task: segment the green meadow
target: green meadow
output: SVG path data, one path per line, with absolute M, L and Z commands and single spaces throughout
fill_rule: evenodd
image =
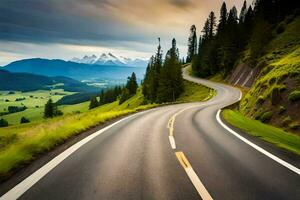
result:
M 53 90 L 41 90 L 28 92 L 24 92 L 14 91 L 14 94 L 10 94 L 9 92 L 1 91 L 0 94 L 0 112 L 6 112 L 9 105 L 10 106 L 16 106 L 21 107 L 26 106 L 27 108 L 26 110 L 19 112 L 4 115 L 0 117 L 8 121 L 9 124 L 12 125 L 19 124 L 21 117 L 25 117 L 32 121 L 38 121 L 43 119 L 43 114 L 44 106 L 50 98 L 55 102 L 59 100 L 64 96 L 74 94 L 74 92 L 70 92 L 59 89 L 55 89 Z M 67 106 L 63 106 L 64 109 L 66 109 L 67 113 L 72 112 L 70 108 L 67 108 Z M 17 99 L 23 99 L 18 101 Z

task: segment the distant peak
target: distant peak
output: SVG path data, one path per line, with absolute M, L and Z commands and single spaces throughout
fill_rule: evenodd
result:
M 115 58 L 117 57 L 115 56 L 111 53 L 109 51 L 108 55 Z

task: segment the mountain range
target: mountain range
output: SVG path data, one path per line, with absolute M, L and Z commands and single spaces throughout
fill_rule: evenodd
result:
M 104 64 L 96 63 L 98 64 L 90 64 L 74 62 L 55 59 L 53 60 L 37 58 L 31 59 L 26 59 L 13 62 L 1 68 L 2 69 L 12 72 L 29 73 L 46 76 L 63 76 L 72 78 L 80 81 L 84 80 L 105 79 L 125 79 L 130 76 L 132 72 L 135 72 L 138 78 L 142 78 L 145 71 L 145 67 L 131 67 L 123 65 L 118 65 L 114 63 L 110 64 L 107 62 Z
M 86 55 L 82 58 L 74 58 L 69 61 L 83 64 L 98 65 L 108 65 L 113 66 L 111 65 L 121 66 L 140 67 L 146 67 L 148 62 L 149 61 L 141 59 L 137 59 L 125 58 L 127 57 L 113 55 L 112 53 L 107 53 L 109 54 L 102 53 L 98 58 L 96 55 L 92 55 L 90 56 Z
M 0 69 L 0 90 L 9 91 L 9 90 L 18 91 L 23 91 L 23 92 L 27 91 L 42 90 L 46 89 L 47 90 L 54 87 L 58 89 L 63 89 L 67 91 L 76 92 L 92 92 L 99 91 L 99 88 L 94 87 L 73 79 L 67 77 L 59 76 L 55 77 L 51 77 L 39 75 L 28 73 L 14 73 L 4 70 Z

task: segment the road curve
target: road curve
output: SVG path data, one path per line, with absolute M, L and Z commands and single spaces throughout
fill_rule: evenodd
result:
M 271 159 L 228 132 L 217 122 L 216 115 L 218 110 L 239 100 L 240 96 L 240 91 L 232 87 L 192 77 L 187 74 L 188 70 L 184 69 L 184 79 L 206 85 L 217 90 L 217 96 L 206 102 L 190 103 L 166 106 L 133 115 L 106 129 L 62 160 L 50 171 L 36 183 L 21 193 L 20 199 L 113 199 L 182 199 L 187 200 L 192 199 L 209 198 L 222 200 L 229 199 L 300 199 L 300 182 L 299 175 Z M 21 182 L 19 186 L 4 195 L 1 199 L 18 197 L 16 190 L 20 192 L 20 188 L 25 187 Z M 170 138 L 174 138 L 173 145 Z

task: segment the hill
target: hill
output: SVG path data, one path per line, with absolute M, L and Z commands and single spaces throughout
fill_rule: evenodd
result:
M 284 31 L 278 34 L 274 33 L 274 37 L 266 46 L 266 52 L 263 56 L 259 58 L 256 68 L 260 67 L 260 72 L 253 85 L 242 100 L 240 106 L 240 111 L 245 115 L 283 128 L 292 132 L 299 132 L 300 124 L 300 113 L 298 112 L 300 108 L 300 49 L 300 17 L 296 17 L 292 22 L 287 23 L 284 21 L 279 25 L 284 27 Z
M 79 80 L 104 79 L 126 79 L 129 73 L 135 72 L 138 78 L 142 78 L 144 73 L 145 69 L 144 67 L 130 67 L 126 66 L 106 65 L 94 65 L 81 63 L 77 63 L 69 61 L 57 60 L 42 59 L 38 58 L 34 58 L 32 59 L 28 59 L 16 61 L 9 64 L 3 67 L 3 69 L 13 72 L 32 73 L 45 76 L 64 76 Z
M 24 91 L 44 90 L 48 90 L 52 88 L 61 89 L 68 91 L 74 92 L 95 91 L 98 89 L 91 86 L 86 85 L 86 84 L 76 80 L 62 76 L 58 77 L 50 77 L 39 75 L 28 73 L 12 73 L 8 71 L 0 69 L 0 90 L 8 91 L 10 90 L 17 91 L 21 91 L 26 92 Z

